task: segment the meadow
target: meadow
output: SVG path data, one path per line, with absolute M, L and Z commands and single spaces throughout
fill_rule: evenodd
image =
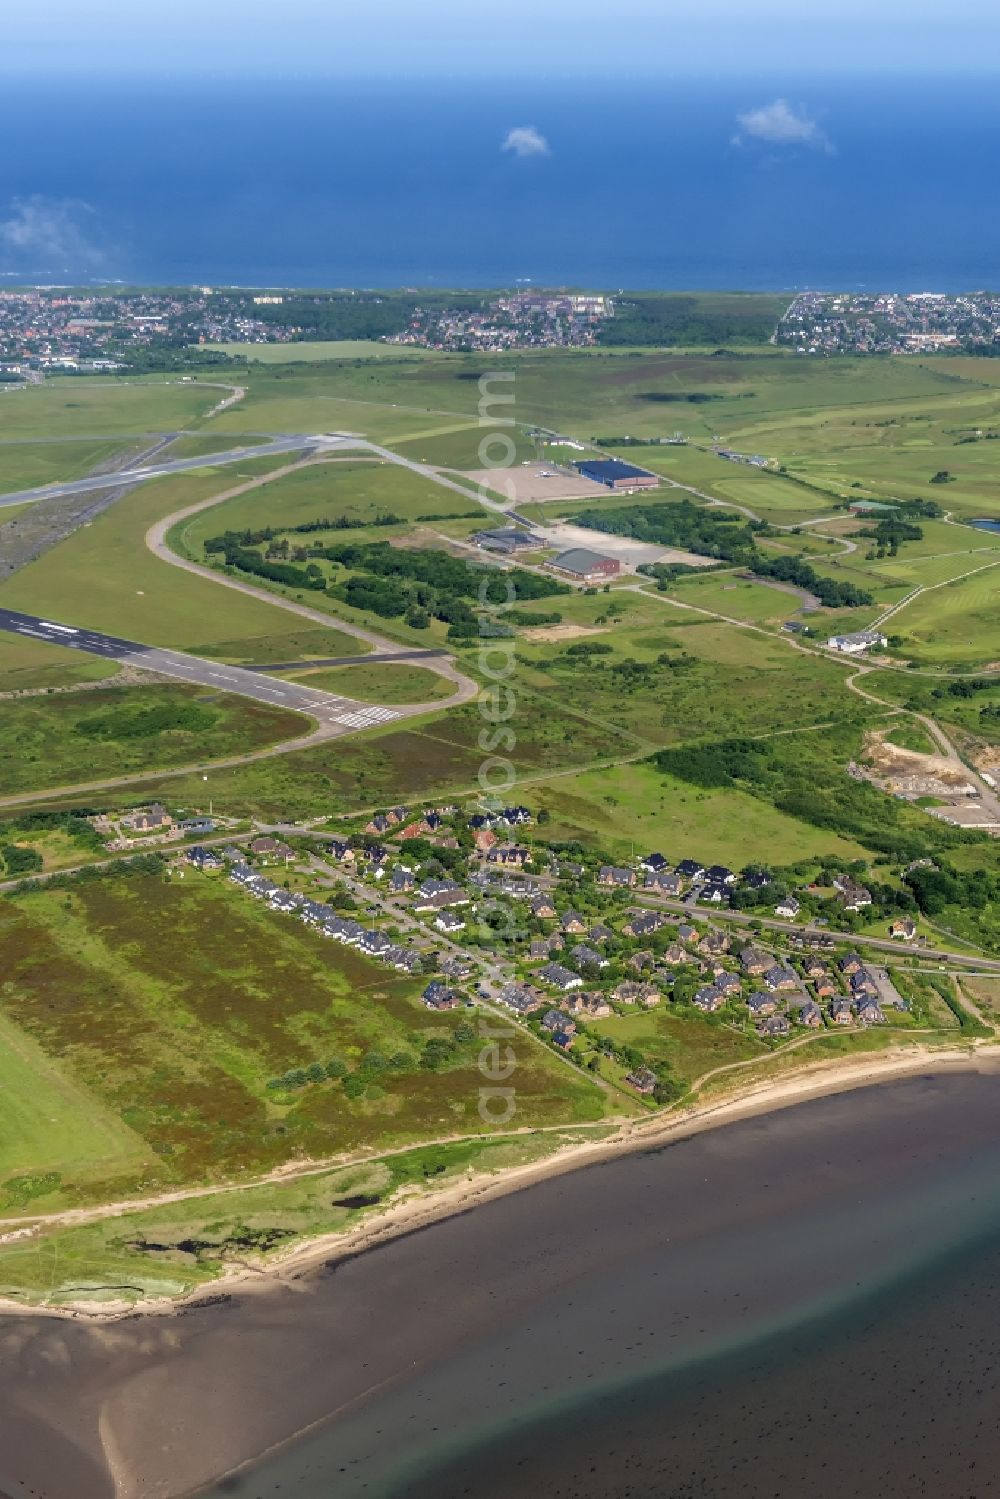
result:
M 3 1051 L 4 1067 L 18 1071 L 22 1096 L 56 1073 L 52 1087 L 66 1086 L 62 1127 L 71 1129 L 77 1089 L 81 1132 L 113 1123 L 99 1181 L 96 1149 L 54 1156 L 31 1110 L 18 1112 L 0 1097 L 5 1125 L 2 1157 L 16 1165 L 15 1177 L 47 1174 L 32 1198 L 45 1208 L 115 1193 L 249 1177 L 295 1159 L 319 1159 L 369 1146 L 488 1130 L 479 1115 L 478 1031 L 460 1012 L 433 1014 L 419 1003 L 422 980 L 399 977 L 240 895 L 223 879 L 188 873 L 184 878 L 147 875 L 94 880 L 58 890 L 38 890 L 0 904 L 0 961 L 4 974 L 0 1018 L 28 1037 L 29 1047 Z M 525 1034 L 517 1038 L 519 1123 L 534 1124 L 597 1120 L 605 1113 L 605 1094 Z M 288 1092 L 267 1086 L 291 1068 L 326 1064 L 336 1056 L 358 1084 L 346 1091 L 338 1075 Z M 25 1189 L 0 1174 L 0 1202 L 9 1212 Z
M 213 694 L 181 684 L 103 689 L 54 696 L 24 697 L 5 703 L 0 721 L 0 796 L 195 763 L 253 751 L 307 733 L 310 723 L 303 716 L 234 696 Z
M 116 455 L 138 450 L 137 445 L 123 443 L 121 439 L 57 442 L 0 441 L 0 495 L 83 477 L 101 463 Z M 12 518 L 15 511 L 4 506 L 0 511 L 0 525 Z M 0 419 L 4 409 L 0 405 Z
M 106 378 L 50 377 L 42 384 L 24 388 L 6 387 L 0 397 L 0 438 L 7 441 L 17 438 L 76 437 L 89 441 L 124 436 L 140 437 L 148 434 L 178 431 L 206 417 L 226 393 L 215 387 L 171 380 L 110 380 Z
M 284 674 L 291 680 L 302 682 L 314 688 L 362 700 L 390 704 L 425 703 L 449 696 L 454 690 L 453 682 L 417 665 L 388 662 L 380 664 L 373 661 L 372 665 L 362 664 L 331 668 L 321 668 Z

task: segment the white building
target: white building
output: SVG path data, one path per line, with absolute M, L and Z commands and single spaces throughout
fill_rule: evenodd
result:
M 826 643 L 829 649 L 845 654 L 860 654 L 872 648 L 887 646 L 887 637 L 876 631 L 862 631 L 845 635 L 838 635 L 829 638 Z

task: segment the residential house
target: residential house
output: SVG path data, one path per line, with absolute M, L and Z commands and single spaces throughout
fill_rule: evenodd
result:
M 821 1028 L 823 1024 L 822 1012 L 815 1000 L 807 999 L 804 1003 L 798 1006 L 796 1016 L 798 1024 L 811 1028 Z
M 725 866 L 716 864 L 709 867 L 705 873 L 709 883 L 715 885 L 730 886 L 736 883 L 737 875 Z
M 161 804 L 154 804 L 149 807 L 136 812 L 122 820 L 123 826 L 138 831 L 148 831 L 165 829 L 171 827 L 174 820 Z
M 583 919 L 577 912 L 570 910 L 561 917 L 560 924 L 563 932 L 572 935 L 583 935 L 586 931 L 586 925 Z
M 630 913 L 622 929 L 623 933 L 627 936 L 633 937 L 648 936 L 653 934 L 667 924 L 667 920 L 663 913 L 654 911 L 635 911 Z
M 854 1017 L 852 1004 L 848 999 L 841 997 L 833 999 L 829 1008 L 830 1017 L 834 1024 L 842 1026 L 852 1024 Z
M 816 953 L 808 953 L 803 960 L 803 971 L 807 977 L 813 979 L 825 976 L 828 972 L 827 965 L 824 959 Z
M 456 1008 L 459 1002 L 455 992 L 439 979 L 433 979 L 424 990 L 422 996 L 423 1001 L 427 1007 L 437 1010 L 444 1010 Z
M 675 942 L 666 948 L 663 954 L 663 959 L 666 963 L 674 965 L 681 965 L 689 961 L 689 955 L 685 949 Z
M 615 935 L 613 931 L 605 925 L 598 923 L 590 929 L 589 938 L 590 942 L 599 942 L 603 943 L 612 940 Z
M 391 894 L 396 895 L 413 891 L 415 879 L 413 870 L 406 866 L 400 865 L 393 870 L 390 878 L 389 889 Z
M 572 1034 L 576 1031 L 576 1022 L 569 1016 L 556 1009 L 549 1009 L 542 1017 L 540 1023 L 543 1029 L 552 1033 L 561 1032 Z
M 774 991 L 792 990 L 799 988 L 799 979 L 797 974 L 789 967 L 780 963 L 776 963 L 763 974 L 763 982 L 767 989 Z
M 498 842 L 497 837 L 493 830 L 487 827 L 484 827 L 477 830 L 474 835 L 474 843 L 476 850 L 482 853 L 488 852 Z
M 741 981 L 738 975 L 724 969 L 716 975 L 713 981 L 717 988 L 728 997 L 739 993 L 741 989 Z
M 772 877 L 770 873 L 764 870 L 758 870 L 746 871 L 743 876 L 743 880 L 747 887 L 753 890 L 761 890 L 767 887 L 772 881 Z
M 467 979 L 475 967 L 471 960 L 459 954 L 454 954 L 443 958 L 440 965 L 440 972 L 450 978 L 458 980 Z
M 644 887 L 661 895 L 672 897 L 679 896 L 683 888 L 683 882 L 678 874 L 665 870 L 659 871 L 647 871 L 644 880 Z
M 715 928 L 710 928 L 697 944 L 697 950 L 706 956 L 718 957 L 729 952 L 730 944 L 728 937 L 722 932 Z
M 725 995 L 713 985 L 703 985 L 695 993 L 692 1001 L 696 1007 L 707 1013 L 713 1013 L 722 1007 L 725 1002 Z
M 643 949 L 631 954 L 627 960 L 627 966 L 635 972 L 640 973 L 654 966 L 655 956 L 652 951 Z
M 801 908 L 799 901 L 793 896 L 787 895 L 774 907 L 776 916 L 793 919 L 799 914 Z
M 644 870 L 654 874 L 660 873 L 666 870 L 668 866 L 668 862 L 661 852 L 653 852 L 643 858 L 641 862 L 641 868 Z
M 840 893 L 842 903 L 847 911 L 858 911 L 872 904 L 872 897 L 867 888 L 859 884 L 848 875 L 836 875 L 833 880 L 833 885 Z
M 775 964 L 773 956 L 760 948 L 751 945 L 742 949 L 739 955 L 741 966 L 747 974 L 756 977 L 763 975 Z
M 616 1002 L 628 1004 L 639 1004 L 646 1008 L 653 1008 L 661 1002 L 662 996 L 660 991 L 655 984 L 630 981 L 623 981 L 612 992 L 612 997 Z
M 677 873 L 685 880 L 693 880 L 701 878 L 705 872 L 704 867 L 697 861 L 690 859 L 683 859 L 676 866 Z
M 557 913 L 556 909 L 551 899 L 546 894 L 540 894 L 533 900 L 531 908 L 533 916 L 540 919 L 554 919 Z
M 594 968 L 602 969 L 609 966 L 609 960 L 602 953 L 586 944 L 580 943 L 573 948 L 571 954 L 572 959 L 579 967 Z
M 294 856 L 294 852 L 286 843 L 269 836 L 262 836 L 252 840 L 249 846 L 250 852 L 265 862 L 278 862 Z
M 790 1023 L 787 1016 L 776 1014 L 766 1018 L 758 1028 L 758 1033 L 763 1037 L 769 1039 L 780 1039 L 788 1036 L 790 1032 Z
M 485 856 L 487 864 L 498 866 L 522 868 L 531 861 L 531 850 L 525 846 L 513 844 L 498 844 L 488 850 Z
M 470 897 L 461 887 L 449 885 L 445 888 L 432 890 L 429 894 L 418 893 L 413 902 L 413 910 L 418 913 L 435 912 L 452 907 L 464 906 L 470 904 Z
M 911 917 L 894 920 L 889 927 L 889 933 L 892 938 L 907 941 L 913 941 L 917 935 L 917 924 Z
M 465 929 L 465 922 L 455 911 L 446 909 L 436 916 L 434 926 L 443 933 L 451 935 Z
M 215 831 L 216 823 L 212 818 L 202 817 L 195 817 L 178 821 L 177 826 L 178 831 L 185 835 L 200 834 L 204 835 Z
M 606 1018 L 612 1014 L 612 1009 L 604 994 L 599 991 L 572 995 L 567 1002 L 567 1007 L 572 1014 L 588 1019 Z
M 651 1095 L 654 1091 L 658 1081 L 655 1073 L 647 1068 L 637 1068 L 626 1076 L 624 1080 L 631 1087 L 644 1096 Z
M 577 974 L 557 963 L 551 962 L 539 970 L 538 976 L 543 982 L 564 992 L 583 987 L 583 979 Z
M 327 846 L 327 854 L 339 862 L 352 865 L 356 860 L 356 853 L 347 840 L 334 839 Z
M 878 995 L 878 985 L 874 977 L 868 969 L 863 967 L 850 976 L 850 987 L 852 994 L 855 998 L 861 995 Z
M 831 974 L 825 973 L 813 979 L 814 992 L 818 998 L 829 998 L 839 994 L 839 987 Z
M 519 1015 L 527 1015 L 541 1007 L 545 1002 L 544 998 L 537 990 L 530 986 L 516 983 L 509 983 L 503 988 L 498 997 L 500 1003 L 506 1006 Z
M 752 1017 L 759 1018 L 774 1014 L 778 1007 L 776 998 L 773 994 L 765 991 L 755 991 L 747 997 L 747 1006 Z
M 696 943 L 699 938 L 699 934 L 698 929 L 686 923 L 681 923 L 678 928 L 678 936 L 680 941 L 688 945 Z
M 869 996 L 860 1000 L 857 1007 L 857 1017 L 858 1023 L 867 1026 L 885 1023 L 885 1015 L 877 1000 L 873 997 Z
M 192 866 L 203 870 L 222 868 L 222 860 L 214 850 L 205 848 L 201 846 L 193 846 L 185 851 L 184 857 Z
M 864 965 L 861 957 L 855 952 L 848 952 L 841 957 L 838 961 L 838 966 L 841 972 L 848 976 L 855 974 L 862 969 Z
M 633 870 L 622 867 L 604 865 L 599 869 L 597 880 L 600 885 L 607 887 L 633 887 L 636 883 L 636 875 Z
M 548 957 L 550 952 L 549 941 L 545 938 L 539 938 L 531 941 L 529 949 L 529 955 L 531 959 L 543 959 Z

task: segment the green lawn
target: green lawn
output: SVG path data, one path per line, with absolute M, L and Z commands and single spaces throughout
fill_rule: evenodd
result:
M 389 662 L 384 664 L 360 665 L 314 670 L 289 674 L 291 680 L 302 682 L 312 687 L 362 700 L 393 704 L 424 703 L 447 697 L 455 690 L 452 682 L 420 666 Z
M 119 668 L 117 662 L 48 644 L 5 631 L 0 633 L 0 692 L 7 692 L 74 685 L 89 681 L 96 681 L 115 675 Z
M 38 487 L 52 483 L 80 478 L 91 472 L 98 464 L 119 453 L 138 450 L 136 444 L 123 444 L 121 439 L 67 442 L 0 442 L 0 494 Z M 0 507 L 0 524 L 11 518 L 16 511 Z M 0 407 L 0 431 L 6 431 L 1 422 L 5 408 Z

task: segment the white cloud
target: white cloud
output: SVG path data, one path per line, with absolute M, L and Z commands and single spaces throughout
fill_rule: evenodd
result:
M 520 126 L 510 129 L 502 144 L 501 149 L 506 152 L 511 152 L 520 158 L 546 156 L 550 154 L 549 141 L 533 126 Z
M 75 271 L 98 271 L 105 263 L 105 253 L 96 236 L 96 213 L 87 203 L 71 199 L 52 199 L 34 195 L 27 198 L 15 198 L 10 205 L 9 217 L 0 220 L 0 252 L 5 252 L 18 262 L 36 269 Z
M 741 146 L 750 141 L 772 146 L 804 147 L 833 154 L 835 148 L 816 120 L 801 106 L 796 109 L 784 99 L 778 98 L 772 102 L 740 114 L 737 118 L 739 128 L 733 139 L 733 144 Z

